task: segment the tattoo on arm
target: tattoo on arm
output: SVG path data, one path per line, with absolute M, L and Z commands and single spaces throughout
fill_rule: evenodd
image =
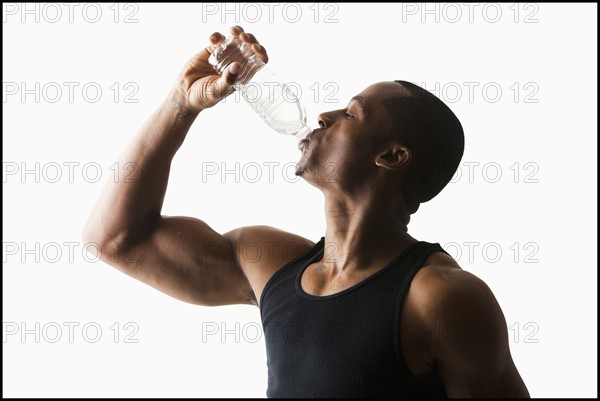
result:
M 178 119 L 183 119 L 187 118 L 190 112 L 190 110 L 182 104 L 182 102 L 177 99 L 172 99 L 172 101 L 174 105 L 174 107 L 177 111 L 177 115 L 176 115 Z
M 173 107 L 177 112 L 176 116 L 177 118 L 182 120 L 187 118 L 188 117 L 190 113 L 190 109 L 186 107 L 182 100 L 181 99 L 181 94 L 177 93 L 173 93 L 171 97 L 170 98 L 170 102 L 172 103 Z

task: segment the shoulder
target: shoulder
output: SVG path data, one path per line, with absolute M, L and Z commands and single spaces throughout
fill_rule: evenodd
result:
M 411 285 L 407 298 L 411 308 L 411 315 L 425 325 L 431 327 L 445 327 L 449 325 L 468 324 L 502 326 L 504 321 L 503 314 L 493 293 L 487 284 L 476 275 L 462 269 L 454 259 L 445 253 L 437 252 L 429 257 L 422 268 L 416 274 Z
M 299 235 L 269 226 L 257 225 L 237 228 L 224 234 L 230 243 L 238 265 L 252 288 L 256 299 L 259 300 L 265 286 L 274 273 L 289 262 L 306 253 L 315 246 L 314 242 Z
M 449 255 L 438 252 L 431 255 L 415 276 L 409 291 L 404 311 L 411 324 L 403 334 L 403 341 L 420 346 L 421 353 L 420 358 L 427 361 L 428 366 L 435 366 L 443 382 L 446 394 L 451 397 L 529 397 L 528 392 L 512 360 L 508 339 L 508 332 L 505 317 L 493 293 L 486 283 L 475 275 L 462 269 Z
M 293 258 L 309 250 L 314 246 L 314 242 L 299 235 L 288 232 L 274 227 L 263 225 L 256 225 L 237 228 L 226 233 L 224 235 L 232 244 L 238 253 L 245 248 L 252 248 L 256 251 L 259 249 L 268 253 L 284 253 L 289 254 Z M 249 257 L 251 255 L 240 255 Z

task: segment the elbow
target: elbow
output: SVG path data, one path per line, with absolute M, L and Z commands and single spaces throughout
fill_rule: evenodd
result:
M 103 229 L 102 225 L 88 221 L 88 222 L 81 232 L 81 238 L 82 244 L 86 250 L 90 255 L 112 265 L 109 255 L 115 255 L 116 251 L 123 252 L 126 244 L 132 242 L 128 239 L 132 236 L 128 232 L 108 233 Z
M 89 222 L 88 222 L 81 233 L 81 238 L 82 244 L 87 253 L 96 258 L 103 259 L 101 255 L 106 255 L 111 242 L 110 238 L 103 233 L 100 227 Z
M 103 248 L 111 242 L 111 237 L 107 231 L 104 227 L 100 218 L 94 210 L 89 217 L 81 233 L 81 239 L 84 245 L 91 244 Z
M 93 224 L 88 220 L 87 224 L 86 224 L 81 233 L 80 237 L 83 245 L 92 244 L 97 244 L 104 241 L 100 241 L 99 230 L 97 226 Z

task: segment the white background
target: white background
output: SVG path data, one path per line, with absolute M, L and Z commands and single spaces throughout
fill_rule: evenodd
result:
M 384 80 L 402 79 L 422 84 L 446 101 L 462 121 L 467 139 L 461 173 L 437 198 L 422 206 L 408 227 L 413 237 L 442 244 L 464 267 L 488 282 L 503 309 L 510 329 L 512 356 L 533 397 L 597 397 L 597 222 L 597 6 L 553 4 L 452 5 L 310 4 L 268 7 L 261 3 L 225 7 L 219 3 L 188 5 L 79 5 L 71 10 L 61 2 L 46 7 L 11 3 L 3 5 L 3 395 L 10 397 L 130 396 L 153 397 L 264 396 L 267 384 L 264 339 L 255 340 L 260 319 L 258 308 L 243 306 L 207 308 L 182 303 L 124 275 L 82 251 L 80 232 L 107 179 L 115 179 L 112 167 L 127 142 L 165 96 L 185 61 L 208 44 L 208 35 L 238 23 L 258 37 L 271 56 L 270 68 L 299 85 L 312 123 L 319 112 L 342 107 L 368 84 Z M 174 162 L 163 214 L 198 216 L 221 233 L 242 225 L 268 224 L 317 240 L 325 233 L 321 193 L 282 168 L 300 157 L 294 140 L 270 131 L 245 104 L 231 99 L 200 115 Z M 265 162 L 279 163 L 270 174 Z M 216 164 L 217 174 L 201 176 Z M 235 171 L 221 176 L 222 169 Z

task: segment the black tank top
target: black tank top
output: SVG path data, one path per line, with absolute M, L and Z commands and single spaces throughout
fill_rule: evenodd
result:
M 433 389 L 421 383 L 410 371 L 403 357 L 400 342 L 400 319 L 403 303 L 412 278 L 428 257 L 435 252 L 445 252 L 438 243 L 419 242 L 412 244 L 380 270 L 352 287 L 328 296 L 313 296 L 303 291 L 300 282 L 303 273 L 307 266 L 323 258 L 324 236 L 310 251 L 285 265 L 275 273 L 267 283 L 261 296 L 260 309 L 267 350 L 268 382 L 267 397 L 326 397 L 330 398 L 373 397 L 447 397 L 442 389 Z

